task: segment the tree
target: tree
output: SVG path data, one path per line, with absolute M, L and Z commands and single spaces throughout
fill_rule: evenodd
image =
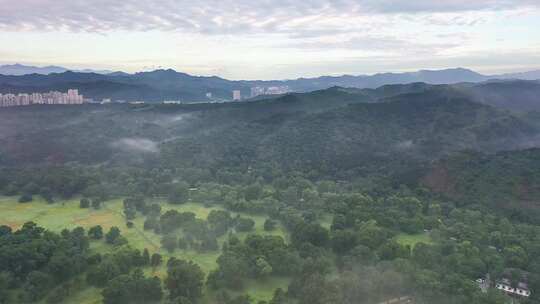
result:
M 227 304 L 252 304 L 252 300 L 250 296 L 248 295 L 240 295 L 228 301 Z
M 339 296 L 339 292 L 336 285 L 330 282 L 327 282 L 323 276 L 319 274 L 314 274 L 304 279 L 299 291 L 299 304 L 316 304 L 339 303 L 343 303 Z
M 357 244 L 357 238 L 355 233 L 351 231 L 345 230 L 334 230 L 332 233 L 332 237 L 331 242 L 333 250 L 337 253 L 341 255 L 349 251 L 354 248 Z
M 159 226 L 159 221 L 158 219 L 154 217 L 150 217 L 145 220 L 143 227 L 144 230 L 152 230 Z
M 293 243 L 299 245 L 305 242 L 310 243 L 315 246 L 324 247 L 328 244 L 329 240 L 329 233 L 327 229 L 315 223 L 308 223 L 310 224 L 301 223 L 294 229 L 291 236 Z
M 251 201 L 256 200 L 260 198 L 263 192 L 263 188 L 260 184 L 256 183 L 257 184 L 253 184 L 245 188 L 244 192 L 244 196 L 247 201 Z
M 53 283 L 53 278 L 49 275 L 43 272 L 39 271 L 33 271 L 29 273 L 29 274 L 24 285 L 23 284 L 23 289 L 25 292 L 24 297 L 27 301 L 32 302 L 42 298 L 49 292 L 49 288 Z
M 208 235 L 201 240 L 200 251 L 215 251 L 219 249 L 219 245 L 217 240 L 214 236 L 210 235 Z
M 18 202 L 21 203 L 25 203 L 32 202 L 33 200 L 33 198 L 31 194 L 24 194 L 19 198 Z
M 253 230 L 255 223 L 253 219 L 249 218 L 238 218 L 237 221 L 236 225 L 236 229 L 241 232 L 248 232 Z
M 85 209 L 90 207 L 90 200 L 86 198 L 82 198 L 80 201 L 80 208 L 81 208 Z
M 208 214 L 207 220 L 213 232 L 218 236 L 222 236 L 227 232 L 233 221 L 230 212 L 221 210 L 213 210 Z
M 186 228 L 187 225 L 195 221 L 196 221 L 196 215 L 191 212 L 186 212 L 180 213 L 175 210 L 169 210 L 160 216 L 160 220 L 159 225 L 161 229 L 162 233 L 168 233 L 173 231 L 178 228 L 182 227 Z
M 162 237 L 161 242 L 162 247 L 166 249 L 168 252 L 172 253 L 178 246 L 178 241 L 176 235 L 172 234 L 169 234 Z
M 93 199 L 92 202 L 92 207 L 97 210 L 101 208 L 102 201 L 99 199 Z
M 370 265 L 376 263 L 378 260 L 378 258 L 374 251 L 372 251 L 369 247 L 362 245 L 358 245 L 351 250 L 344 256 L 342 258 L 342 263 L 344 267 L 351 268 L 355 267 L 358 265 Z
M 169 290 L 170 298 L 173 299 L 180 297 L 185 297 L 195 303 L 201 296 L 202 294 L 203 281 L 205 276 L 200 267 L 191 261 L 187 261 L 171 258 L 168 262 L 167 277 L 165 281 L 166 288 Z
M 121 275 L 111 280 L 103 290 L 102 292 L 104 304 L 132 304 L 130 303 L 141 304 L 158 302 L 163 298 L 163 293 L 160 280 L 156 277 L 152 278 L 145 278 L 141 270 L 136 270 L 130 275 Z
M 99 225 L 98 225 L 90 228 L 88 232 L 88 236 L 94 239 L 98 240 L 103 238 L 103 228 Z
M 155 268 L 160 265 L 161 265 L 162 261 L 162 257 L 159 253 L 155 253 L 151 255 L 150 265 Z
M 121 234 L 120 230 L 118 227 L 112 226 L 109 231 L 105 236 L 106 242 L 110 244 L 115 244 L 118 239 L 120 238 Z
M 411 252 L 410 247 L 406 246 L 404 246 L 393 240 L 389 240 L 391 241 L 388 241 L 384 244 L 378 249 L 378 255 L 381 259 L 382 260 L 393 260 L 397 258 L 409 258 Z
M 241 289 L 243 286 L 243 280 L 247 277 L 250 272 L 250 265 L 243 255 L 229 250 L 224 252 L 217 260 L 219 268 L 208 275 L 207 284 L 214 289 L 225 287 L 233 289 Z
M 168 198 L 168 202 L 172 204 L 183 204 L 187 202 L 189 198 L 189 189 L 187 184 L 185 183 L 179 183 L 175 185 L 174 184 L 173 188 L 169 194 Z
M 10 296 L 8 292 L 8 290 L 10 287 L 12 279 L 12 276 L 7 272 L 0 272 L 0 304 L 6 304 L 10 303 Z
M 272 300 L 268 303 L 271 304 L 287 304 L 287 297 L 285 291 L 282 290 L 284 289 L 278 288 L 274 291 L 274 292 Z
M 149 252 L 147 248 L 146 247 L 143 251 L 142 258 L 142 264 L 145 265 L 149 265 L 150 263 L 150 257 Z
M 8 226 L 4 225 L 1 225 L 0 228 L 0 237 L 6 236 L 11 234 L 12 232 L 12 228 Z
M 522 268 L 526 267 L 528 259 L 526 251 L 521 247 L 519 246 L 511 246 L 504 248 L 503 253 L 506 263 L 511 267 L 518 268 Z
M 64 284 L 57 288 L 56 288 L 52 291 L 51 291 L 47 297 L 46 302 L 49 304 L 55 304 L 63 302 L 69 295 L 71 291 L 68 284 Z
M 256 259 L 256 268 L 257 276 L 261 277 L 265 277 L 271 274 L 273 270 L 271 265 L 268 263 L 264 257 L 260 257 Z
M 161 213 L 161 206 L 158 204 L 151 204 L 147 209 L 147 215 L 150 217 L 159 217 Z
M 49 204 L 53 204 L 54 202 L 54 198 L 51 190 L 50 189 L 45 187 L 45 188 L 40 189 L 40 191 L 39 191 L 42 198 Z
M 264 223 L 264 230 L 267 231 L 271 231 L 275 230 L 277 224 L 274 220 L 270 219 L 266 219 Z
M 184 250 L 188 249 L 188 242 L 185 237 L 181 237 L 180 239 L 179 237 L 178 244 L 178 248 L 182 250 Z
M 123 210 L 124 214 L 127 220 L 131 220 L 135 219 L 136 215 L 136 210 L 132 208 L 128 208 Z

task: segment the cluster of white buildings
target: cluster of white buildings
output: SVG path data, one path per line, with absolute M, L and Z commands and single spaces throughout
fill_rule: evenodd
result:
M 0 107 L 25 106 L 37 104 L 53 105 L 54 104 L 83 104 L 85 101 L 83 96 L 79 94 L 78 89 L 71 89 L 66 93 L 54 91 L 46 93 L 33 93 L 29 94 L 25 93 L 15 94 L 0 94 Z
M 481 278 L 477 280 L 477 284 L 478 283 L 481 290 L 486 293 L 489 289 L 493 287 L 503 292 L 507 295 L 512 297 L 523 298 L 528 298 L 531 296 L 531 292 L 529 288 L 527 283 L 520 281 L 514 284 L 511 281 L 511 280 L 505 277 L 497 281 L 492 285 L 490 280 L 489 275 L 485 278 Z
M 290 88 L 287 86 L 271 86 L 267 87 L 263 86 L 257 86 L 251 88 L 249 97 L 252 98 L 262 95 L 277 95 L 289 93 L 291 92 Z M 232 93 L 232 100 L 235 101 L 239 101 L 246 97 L 241 95 L 242 94 L 240 90 L 233 90 Z
M 256 87 L 252 87 L 251 90 L 251 96 L 252 98 L 260 95 L 272 95 L 285 94 L 291 92 L 290 88 L 287 86 L 278 86 L 264 87 L 258 86 Z
M 527 284 L 523 282 L 519 282 L 516 286 L 512 286 L 512 285 L 509 279 L 504 278 L 496 284 L 495 287 L 500 290 L 510 295 L 515 295 L 528 298 L 531 294 Z

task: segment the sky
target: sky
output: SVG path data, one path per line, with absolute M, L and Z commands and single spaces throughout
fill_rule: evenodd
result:
M 540 0 L 269 0 L 144 0 L 0 0 L 0 64 L 58 65 L 74 69 L 92 68 L 132 72 L 169 68 L 196 75 L 215 75 L 231 79 L 287 79 L 325 75 L 363 74 L 463 67 L 487 74 L 493 74 L 540 69 Z

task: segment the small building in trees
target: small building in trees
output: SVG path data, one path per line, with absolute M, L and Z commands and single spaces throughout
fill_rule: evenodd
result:
M 512 284 L 510 280 L 508 278 L 504 278 L 502 279 L 496 283 L 495 287 L 509 295 L 514 295 L 528 298 L 529 297 L 531 296 L 531 293 L 526 282 L 519 282 L 516 284 Z

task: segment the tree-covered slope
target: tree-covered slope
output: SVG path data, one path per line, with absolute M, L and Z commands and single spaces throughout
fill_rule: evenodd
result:
M 449 98 L 446 91 L 430 91 L 425 93 L 401 95 L 378 103 L 358 103 L 327 111 L 316 113 L 274 115 L 265 119 L 243 120 L 229 127 L 210 130 L 202 136 L 184 138 L 169 144 L 179 151 L 184 151 L 186 158 L 199 160 L 203 162 L 234 162 L 253 164 L 264 162 L 276 163 L 288 169 L 315 170 L 330 174 L 342 174 L 346 171 L 358 168 L 373 167 L 404 161 L 430 161 L 459 150 L 472 149 L 483 151 L 494 151 L 518 145 L 537 134 L 537 128 L 520 118 L 484 105 L 475 103 L 459 95 Z M 190 144 L 201 147 L 204 151 L 196 149 L 192 150 Z M 260 104 L 259 109 L 264 113 L 266 105 Z
M 435 191 L 457 200 L 464 204 L 482 204 L 520 219 L 529 219 L 537 218 L 540 214 L 540 150 L 538 148 L 519 151 L 504 151 L 499 153 L 488 155 L 476 152 L 465 152 L 454 155 L 447 159 L 437 162 L 422 179 L 422 184 Z
M 113 160 L 115 155 L 125 155 L 127 150 L 118 148 L 118 142 L 126 139 L 145 139 L 159 152 L 150 155 L 164 161 L 189 163 L 224 164 L 239 163 L 246 166 L 260 162 L 274 163 L 283 168 L 321 171 L 330 174 L 359 167 L 371 166 L 372 162 L 415 161 L 430 161 L 457 151 L 468 149 L 490 152 L 522 146 L 538 134 L 538 128 L 528 120 L 472 101 L 466 96 L 444 87 L 430 89 L 420 93 L 402 94 L 375 102 L 363 92 L 353 92 L 338 88 L 310 93 L 288 95 L 277 99 L 235 104 L 171 106 L 119 106 L 39 107 L 2 110 L 0 124 L 3 130 L 0 139 L 3 158 L 26 163 L 50 161 L 74 161 L 96 163 Z

